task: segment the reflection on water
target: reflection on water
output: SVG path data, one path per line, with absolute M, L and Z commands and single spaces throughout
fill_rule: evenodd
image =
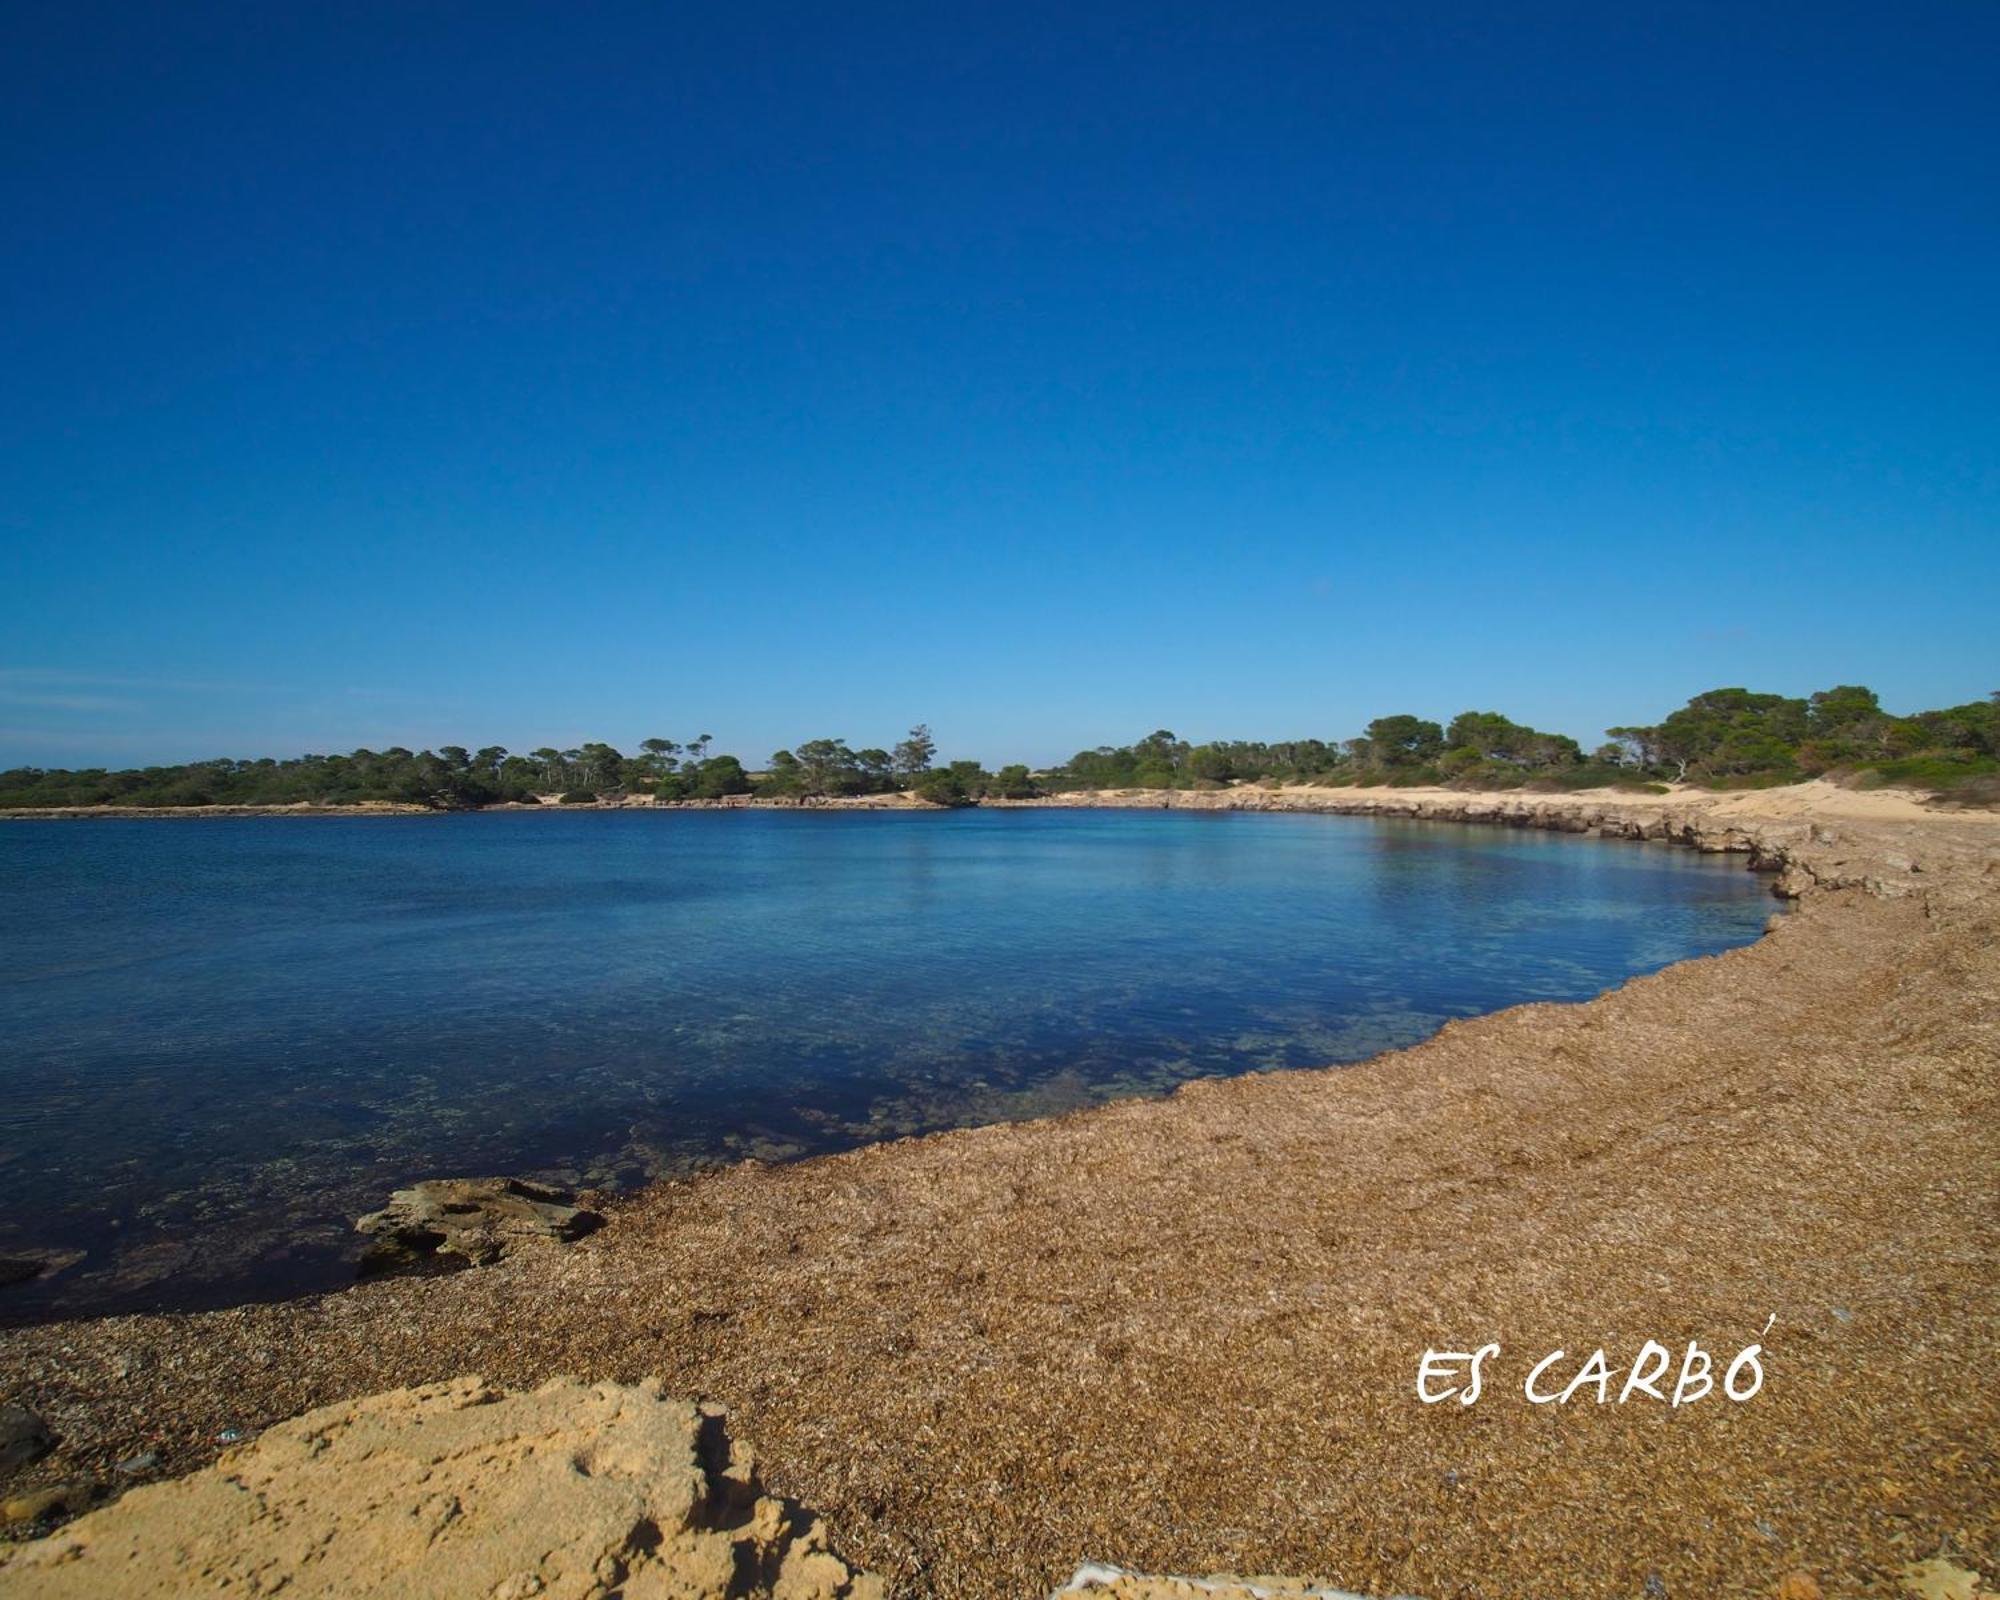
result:
M 1584 998 L 1633 974 L 1754 939 L 1770 906 L 1760 881 L 1729 863 L 1671 850 L 1545 834 L 1351 818 L 1138 812 L 966 812 L 943 814 L 646 813 L 51 823 L 0 826 L 0 1038 L 0 1255 L 81 1249 L 81 1263 L 44 1282 L 0 1290 L 0 1317 L 279 1292 L 344 1280 L 352 1254 L 347 1222 L 397 1184 L 424 1176 L 500 1172 L 621 1186 L 748 1156 L 777 1160 L 893 1136 L 1158 1093 L 1194 1076 L 1354 1060 L 1423 1038 L 1441 1022 L 1527 1000 Z

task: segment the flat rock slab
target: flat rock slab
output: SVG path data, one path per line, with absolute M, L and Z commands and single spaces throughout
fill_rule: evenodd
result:
M 490 1264 L 522 1243 L 573 1241 L 601 1223 L 599 1214 L 577 1207 L 567 1191 L 514 1178 L 432 1179 L 392 1193 L 385 1208 L 358 1219 L 356 1229 L 376 1240 L 364 1258 L 363 1270 L 369 1273 L 421 1267 L 443 1256 L 456 1256 L 476 1265 Z
M 819 1520 L 761 1490 L 751 1452 L 729 1439 L 722 1410 L 664 1397 L 656 1387 L 556 1380 L 530 1393 L 505 1394 L 475 1377 L 331 1405 L 274 1428 L 190 1478 L 137 1489 L 52 1536 L 0 1554 L 0 1589 L 23 1600 L 143 1600 L 217 1591 L 330 1600 L 522 1600 L 770 1598 L 777 1600 L 882 1600 L 880 1580 L 854 1571 L 831 1551 Z

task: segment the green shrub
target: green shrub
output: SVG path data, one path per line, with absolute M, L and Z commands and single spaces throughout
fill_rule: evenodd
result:
M 933 805 L 957 807 L 973 804 L 960 775 L 948 769 L 933 769 L 920 775 L 913 785 L 913 792 L 921 799 Z
M 1008 799 L 1023 799 L 1035 797 L 1040 791 L 1027 767 L 1022 764 L 1011 764 L 1001 768 L 994 777 L 991 792 Z
M 1870 764 L 1857 775 L 1857 787 L 1903 786 L 1935 790 L 1951 789 L 1972 780 L 2000 772 L 2000 760 L 1966 751 L 1928 751 L 1912 756 Z
M 600 796 L 594 791 L 583 788 L 564 792 L 560 797 L 560 803 L 564 805 L 585 805 L 598 803 Z
M 1535 775 L 1528 780 L 1527 788 L 1548 792 L 1568 792 L 1593 788 L 1631 786 L 1635 781 L 1635 775 L 1628 769 L 1613 763 L 1592 761 L 1573 767 Z M 1658 792 L 1667 792 L 1661 787 Z
M 1457 763 L 1446 782 L 1449 787 L 1474 790 L 1512 790 L 1522 787 L 1527 780 L 1527 774 L 1519 767 L 1507 762 L 1476 760 Z

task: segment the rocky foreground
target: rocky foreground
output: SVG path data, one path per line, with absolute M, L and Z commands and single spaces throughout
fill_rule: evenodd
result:
M 0 1564 L 0 1584 L 40 1600 L 169 1600 L 200 1592 L 282 1593 L 303 1600 L 408 1600 L 465 1595 L 497 1600 L 615 1595 L 631 1600 L 702 1596 L 779 1600 L 881 1600 L 880 1580 L 854 1573 L 830 1548 L 818 1519 L 763 1492 L 749 1449 L 730 1437 L 724 1411 L 667 1399 L 651 1384 L 635 1387 L 556 1380 L 530 1393 L 510 1395 L 472 1377 L 323 1407 L 229 1451 L 216 1466 L 174 1482 L 141 1488 Z
M 615 1379 L 720 1403 L 767 1459 L 770 1492 L 821 1512 L 842 1556 L 900 1593 L 1023 1598 L 1059 1589 L 1085 1560 L 1159 1572 L 1293 1572 L 1360 1593 L 1454 1598 L 1906 1594 L 1912 1574 L 2000 1569 L 2000 1215 L 2000 822 L 1866 797 L 1778 791 L 1723 800 L 1368 795 L 1371 808 L 1740 850 L 1797 903 L 1756 946 L 1672 968 L 1579 1006 L 1535 1005 L 1448 1027 L 1429 1043 L 1353 1067 L 1193 1084 L 1168 1099 L 886 1145 L 776 1169 L 751 1165 L 637 1195 L 595 1233 L 445 1277 L 379 1280 L 335 1296 L 213 1313 L 48 1325 L 0 1334 L 0 1398 L 32 1408 L 59 1438 L 4 1489 L 138 1481 L 206 1465 L 229 1440 L 370 1391 L 479 1374 L 511 1388 Z M 1418 1402 L 1419 1363 L 1427 1349 L 1470 1352 L 1496 1342 L 1476 1404 Z M 1625 1388 L 1650 1339 L 1673 1354 L 1662 1400 Z M 1671 1404 L 1690 1341 L 1715 1360 L 1711 1392 Z M 1740 1402 L 1723 1394 L 1726 1366 L 1753 1345 L 1762 1387 Z M 1532 1404 L 1521 1387 L 1535 1363 L 1560 1350 L 1540 1382 L 1569 1401 Z M 1601 1347 L 1611 1374 L 1600 1403 L 1587 1357 Z

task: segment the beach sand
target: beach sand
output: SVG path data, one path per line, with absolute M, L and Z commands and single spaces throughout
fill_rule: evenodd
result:
M 775 1169 L 750 1164 L 632 1196 L 590 1239 L 442 1278 L 387 1280 L 292 1304 L 40 1326 L 0 1333 L 0 1394 L 45 1415 L 64 1443 L 17 1483 L 97 1474 L 144 1450 L 175 1472 L 213 1459 L 220 1429 L 254 1429 L 337 1398 L 470 1372 L 519 1387 L 556 1375 L 661 1379 L 670 1393 L 721 1401 L 764 1458 L 772 1487 L 822 1511 L 844 1551 L 907 1593 L 1018 1599 L 1049 1593 L 1086 1559 L 1151 1571 L 1295 1572 L 1361 1592 L 1473 1600 L 1771 1595 L 1786 1573 L 1812 1572 L 1829 1596 L 1900 1593 L 1899 1568 L 1943 1552 L 1991 1576 L 2000 1564 L 2000 1259 L 1995 1174 L 2000 1171 L 2000 817 L 1931 812 L 1917 798 L 1810 786 L 1721 797 L 1235 790 L 1171 803 L 1357 809 L 1670 838 L 1777 866 L 1798 907 L 1758 944 L 1642 978 L 1587 1004 L 1519 1006 L 1354 1067 L 1194 1083 L 1166 1099 L 882 1145 Z M 1762 1345 L 1763 1390 L 1744 1401 L 1528 1404 L 1525 1369 L 1559 1347 L 1558 1385 L 1601 1345 L 1620 1381 L 1648 1338 L 1681 1353 L 1697 1340 L 1722 1370 L 1744 1346 Z M 1418 1403 L 1417 1364 L 1427 1347 L 1466 1350 L 1500 1342 L 1477 1405 Z

